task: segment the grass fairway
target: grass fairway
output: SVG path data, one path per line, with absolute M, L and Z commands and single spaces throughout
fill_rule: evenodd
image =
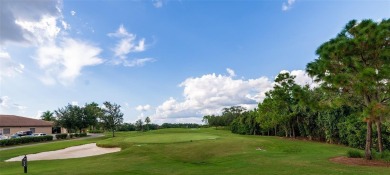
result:
M 327 161 L 330 157 L 344 156 L 349 148 L 341 146 L 319 143 L 285 139 L 276 137 L 244 136 L 232 134 L 228 131 L 202 128 L 197 130 L 185 129 L 166 129 L 142 133 L 134 132 L 125 132 L 117 133 L 117 137 L 113 138 L 105 137 L 79 141 L 69 141 L 64 145 L 57 143 L 0 151 L 0 174 L 22 174 L 23 170 L 20 162 L 2 162 L 5 160 L 21 154 L 33 153 L 48 150 L 59 149 L 63 147 L 90 142 L 96 142 L 102 146 L 111 147 L 115 146 L 123 148 L 121 152 L 91 157 L 65 160 L 29 161 L 29 174 L 138 174 L 258 174 L 325 174 L 349 174 L 353 175 L 380 174 L 390 174 L 390 168 L 382 167 L 366 167 L 341 165 Z

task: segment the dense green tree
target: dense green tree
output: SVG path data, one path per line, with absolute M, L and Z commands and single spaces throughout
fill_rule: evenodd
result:
M 222 121 L 222 118 L 219 116 L 211 115 L 207 115 L 205 116 L 204 116 L 202 121 L 206 123 L 208 126 L 212 127 L 216 127 L 216 130 L 218 126 L 225 126 Z
M 124 124 L 120 124 L 118 127 L 118 131 L 134 131 L 136 130 L 136 126 L 134 124 L 130 123 L 122 123 Z
M 114 103 L 111 103 L 107 101 L 105 102 L 104 103 L 103 114 L 101 118 L 106 129 L 108 129 L 112 131 L 112 136 L 115 137 L 115 131 L 120 124 L 123 123 L 123 115 L 124 115 L 120 110 L 120 108 L 121 106 Z
M 270 129 L 272 126 L 275 130 L 276 135 L 276 128 L 278 127 L 282 128 L 286 136 L 295 137 L 296 135 L 295 131 L 297 126 L 297 121 L 296 119 L 298 115 L 294 108 L 298 101 L 294 98 L 293 93 L 295 88 L 300 86 L 296 85 L 294 80 L 295 76 L 293 76 L 288 73 L 280 73 L 275 80 L 275 84 L 272 90 L 266 93 L 266 99 L 264 100 L 262 105 L 259 105 L 259 110 L 260 114 L 258 117 L 257 121 L 261 122 L 264 128 Z
M 87 103 L 83 108 L 84 113 L 85 117 L 86 126 L 90 126 L 93 131 L 95 129 L 97 124 L 98 124 L 98 119 L 100 119 L 103 115 L 103 111 L 99 106 L 97 103 L 93 102 L 91 103 Z
M 80 114 L 82 115 L 81 109 L 77 106 L 69 104 L 63 108 L 60 108 L 57 110 L 55 112 L 57 119 L 56 119 L 59 126 L 66 128 L 68 132 L 72 132 L 78 129 L 77 124 L 77 118 Z
M 341 93 L 346 96 L 351 96 L 360 97 L 364 111 L 364 120 L 367 126 L 365 153 L 365 159 L 372 159 L 371 151 L 372 139 L 372 124 L 374 121 L 377 125 L 378 141 L 379 150 L 382 151 L 381 124 L 383 119 L 384 113 L 389 107 L 390 93 L 390 44 L 389 40 L 390 36 L 390 20 L 388 19 L 377 23 L 370 20 L 364 20 L 359 22 L 355 20 L 350 21 L 341 32 L 334 38 L 320 46 L 316 52 L 319 58 L 307 65 L 307 72 L 318 82 L 325 88 Z
M 146 126 L 146 130 L 149 130 L 149 124 L 151 121 L 149 117 L 146 117 L 145 120 Z
M 67 128 L 68 132 L 74 132 L 74 130 L 78 130 L 80 133 L 86 128 L 90 126 L 93 126 L 97 124 L 97 117 L 101 116 L 102 115 L 102 111 L 95 102 L 90 104 L 86 104 L 85 107 L 81 107 L 76 105 L 72 105 L 68 104 L 66 107 L 58 109 L 58 110 L 54 112 L 56 113 L 58 122 L 57 123 L 61 126 L 65 128 Z
M 222 111 L 222 117 L 221 115 L 219 124 L 222 126 L 230 126 L 234 119 L 240 116 L 246 109 L 246 108 L 239 106 L 234 106 L 227 108 L 223 108 Z
M 193 123 L 164 123 L 159 127 L 164 128 L 199 128 L 200 126 L 199 124 Z M 155 124 L 150 124 L 153 125 Z
M 274 100 L 273 100 L 269 97 L 269 93 L 267 93 L 265 98 L 261 104 L 260 102 L 258 106 L 259 108 L 259 114 L 257 120 L 258 123 L 260 123 L 260 128 L 261 128 L 263 132 L 267 132 L 269 136 L 270 135 L 277 135 L 277 130 L 278 122 L 276 119 L 276 117 L 278 109 L 276 104 Z M 273 134 L 270 132 L 273 131 Z
M 143 125 L 143 121 L 140 119 L 136 121 L 135 125 L 137 130 L 139 131 L 143 131 L 144 130 Z
M 220 126 L 227 127 L 231 127 L 232 124 L 234 120 L 240 116 L 246 109 L 244 107 L 238 106 L 233 106 L 231 107 L 222 109 L 222 115 L 218 116 L 219 115 L 207 115 L 203 117 L 202 121 L 206 123 L 208 125 L 212 127 L 216 127 L 216 129 Z
M 259 128 L 259 123 L 256 121 L 258 114 L 257 108 L 253 110 L 247 111 L 244 112 L 232 121 L 231 128 L 232 133 L 244 134 L 249 135 L 254 135 L 258 134 Z
M 75 119 L 75 123 L 74 124 L 77 129 L 81 134 L 83 132 L 81 131 L 89 126 L 87 117 L 86 116 L 84 110 L 85 109 L 79 106 L 76 106 L 74 105 L 71 112 Z

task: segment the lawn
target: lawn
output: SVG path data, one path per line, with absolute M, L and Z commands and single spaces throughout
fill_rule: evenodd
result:
M 213 128 L 201 129 L 165 129 L 141 133 L 137 132 L 118 132 L 115 138 L 105 137 L 83 140 L 52 143 L 10 150 L 0 151 L 0 175 L 24 173 L 20 162 L 2 162 L 7 159 L 18 155 L 58 149 L 74 145 L 96 142 L 101 146 L 110 147 L 121 147 L 122 151 L 115 153 L 91 157 L 64 160 L 34 161 L 29 161 L 29 174 L 138 174 L 255 174 L 334 174 L 352 174 L 357 175 L 362 174 L 390 174 L 390 168 L 382 167 L 370 167 L 341 165 L 328 161 L 329 158 L 346 155 L 347 150 L 352 149 L 347 147 L 320 143 L 287 139 L 276 137 L 250 136 L 235 135 L 225 130 L 217 130 Z

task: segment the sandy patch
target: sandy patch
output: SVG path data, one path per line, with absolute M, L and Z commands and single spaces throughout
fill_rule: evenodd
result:
M 88 144 L 77 146 L 69 147 L 64 149 L 53 151 L 43 152 L 35 154 L 29 154 L 27 155 L 28 161 L 41 160 L 49 160 L 62 159 L 77 158 L 86 157 L 104 154 L 110 153 L 117 152 L 121 150 L 120 148 L 105 148 L 97 147 L 95 142 L 90 144 Z M 24 155 L 16 157 L 6 160 L 6 162 L 15 161 L 21 161 L 24 156 Z

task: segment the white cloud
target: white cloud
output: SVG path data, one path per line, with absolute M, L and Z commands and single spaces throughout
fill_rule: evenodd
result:
M 23 110 L 27 109 L 27 107 L 13 102 L 14 101 L 7 96 L 3 96 L 1 97 L 0 98 L 0 113 L 22 113 L 26 112 Z
M 45 39 L 50 39 L 54 37 L 59 33 L 59 29 L 56 25 L 56 20 L 60 20 L 62 19 L 60 7 L 62 2 L 58 1 L 35 1 L 32 3 L 28 0 L 20 0 L 16 1 L 12 0 L 3 0 L 0 7 L 0 19 L 1 23 L 0 28 L 0 44 L 3 44 L 9 42 L 25 44 L 35 44 Z
M 229 68 L 226 69 L 230 76 L 232 77 L 236 76 L 235 72 L 233 72 L 235 71 Z
M 110 61 L 112 64 L 117 65 L 122 65 L 126 67 L 131 67 L 142 66 L 146 63 L 149 62 L 153 62 L 157 60 L 153 58 L 141 58 L 129 59 L 128 60 L 127 55 L 131 53 L 142 52 L 146 51 L 145 38 L 142 38 L 137 41 L 136 39 L 136 35 L 128 32 L 122 24 L 118 29 L 115 33 L 108 33 L 108 36 L 111 37 L 115 38 L 119 38 L 119 40 L 113 50 L 115 58 Z
M 129 60 L 131 61 L 124 59 L 123 61 L 122 59 L 122 64 L 127 67 L 140 67 L 147 63 L 148 62 L 153 62 L 157 61 L 153 58 L 143 58 L 141 59 L 137 59 Z
M 137 120 L 141 119 L 142 121 L 143 122 L 144 122 L 143 117 L 144 119 L 144 113 L 141 113 L 141 114 L 137 116 Z M 135 120 L 134 123 L 136 122 Z
M 285 1 L 282 5 L 282 10 L 285 11 L 286 11 L 292 8 L 292 5 L 297 1 L 295 0 L 287 0 L 287 4 Z
M 75 106 L 79 106 L 79 105 L 78 101 L 73 101 L 72 100 L 71 105 Z
M 120 26 L 116 32 L 114 33 L 109 33 L 107 36 L 120 38 L 120 41 L 118 42 L 113 50 L 115 54 L 115 56 L 121 58 L 125 58 L 126 55 L 133 52 L 141 52 L 145 51 L 145 39 L 143 38 L 138 41 L 138 44 L 136 40 L 136 35 L 128 32 L 127 31 L 122 24 Z
M 260 77 L 256 79 L 236 79 L 232 76 L 234 71 L 227 68 L 229 75 L 225 75 L 207 74 L 200 77 L 193 78 L 189 78 L 182 82 L 179 86 L 184 88 L 183 92 L 184 100 L 180 101 L 172 97 L 171 97 L 156 108 L 155 114 L 152 115 L 153 120 L 157 123 L 172 122 L 193 122 L 200 123 L 203 115 L 220 114 L 222 108 L 234 106 L 242 106 L 248 109 L 256 108 L 258 103 L 262 101 L 265 97 L 265 93 L 273 88 L 274 83 L 266 77 Z M 302 70 L 294 70 L 292 71 L 281 71 L 281 73 L 288 72 L 292 75 L 296 76 L 296 83 L 302 86 L 308 84 L 312 87 L 317 86 L 309 76 Z
M 7 52 L 0 50 L 0 80 L 1 80 L 5 77 L 13 77 L 19 74 L 23 73 L 24 69 L 24 65 L 19 63 L 17 63 L 14 61 L 12 59 L 8 52 Z
M 151 106 L 148 104 L 143 106 L 141 105 L 137 106 L 136 109 L 138 111 L 147 111 L 151 109 Z
M 108 36 L 111 37 L 116 37 L 120 38 L 125 37 L 133 37 L 133 34 L 127 32 L 127 31 L 124 27 L 123 25 L 120 25 L 118 29 L 115 33 L 108 33 Z
M 10 98 L 7 96 L 4 96 L 0 97 L 0 104 L 1 108 L 9 108 L 9 102 Z
M 44 112 L 45 111 L 39 110 L 38 110 L 34 118 L 36 119 L 40 119 L 41 117 Z
M 296 83 L 297 84 L 301 86 L 309 85 L 310 88 L 314 88 L 319 86 L 319 84 L 315 82 L 314 81 L 304 70 L 295 70 L 291 71 L 283 70 L 279 73 L 289 73 L 291 75 L 295 76 L 295 79 L 294 79 Z
M 36 55 L 36 60 L 41 69 L 45 70 L 45 76 L 41 78 L 42 82 L 46 84 L 54 84 L 58 81 L 64 85 L 70 83 L 81 74 L 82 68 L 86 66 L 91 66 L 103 63 L 103 59 L 102 59 L 97 56 L 101 53 L 101 49 L 90 44 L 86 42 L 68 38 L 64 38 L 59 45 L 51 44 L 38 48 Z
M 153 0 L 153 6 L 156 8 L 161 8 L 163 5 L 163 0 Z
M 76 15 L 76 12 L 72 10 L 70 13 L 73 17 L 74 16 Z
M 67 30 L 71 28 L 69 24 L 62 20 L 61 23 L 64 29 Z
M 229 76 L 223 75 L 209 74 L 194 78 L 188 78 L 178 86 L 184 87 L 183 97 L 184 95 L 184 101 L 180 102 L 173 98 L 172 97 L 156 108 L 156 113 L 152 116 L 154 119 L 163 120 L 171 118 L 186 118 L 201 117 L 204 115 L 220 113 L 221 109 L 225 107 L 229 107 L 235 105 L 239 105 L 244 106 L 250 109 L 256 107 L 258 102 L 262 101 L 265 97 L 265 93 L 272 88 L 272 83 L 267 77 L 262 77 L 255 79 L 243 80 L 245 79 L 233 79 L 231 72 Z
M 14 107 L 20 110 L 23 110 L 27 108 L 28 107 L 18 104 L 13 104 Z
M 19 25 L 24 31 L 28 31 L 29 32 L 24 34 L 24 38 L 25 38 L 31 42 L 37 44 L 41 44 L 47 42 L 52 42 L 57 36 L 61 29 L 57 26 L 57 21 L 58 17 L 54 16 L 42 16 L 42 18 L 38 21 L 31 21 L 20 19 L 22 20 L 16 20 L 15 23 Z
M 44 72 L 44 76 L 39 78 L 44 84 L 55 84 L 59 82 L 63 84 L 67 84 L 71 82 L 80 75 L 83 67 L 100 64 L 104 61 L 97 56 L 101 53 L 101 49 L 84 41 L 71 38 L 67 38 L 67 33 L 60 30 L 70 30 L 70 25 L 65 21 L 61 11 L 62 5 L 62 1 L 52 0 L 35 1 L 32 3 L 28 0 L 20 0 L 16 1 L 10 0 L 3 0 L 0 7 L 0 45 L 5 45 L 8 43 L 22 44 L 24 46 L 33 46 L 32 49 L 36 49 L 35 60 Z M 7 76 L 13 76 L 23 72 L 24 64 L 15 63 L 11 58 L 9 54 L 0 50 L 1 67 L 0 68 L 0 78 Z M 144 49 L 144 40 L 141 40 L 139 45 L 136 45 L 135 49 L 136 51 Z M 74 10 L 70 14 L 75 15 Z

